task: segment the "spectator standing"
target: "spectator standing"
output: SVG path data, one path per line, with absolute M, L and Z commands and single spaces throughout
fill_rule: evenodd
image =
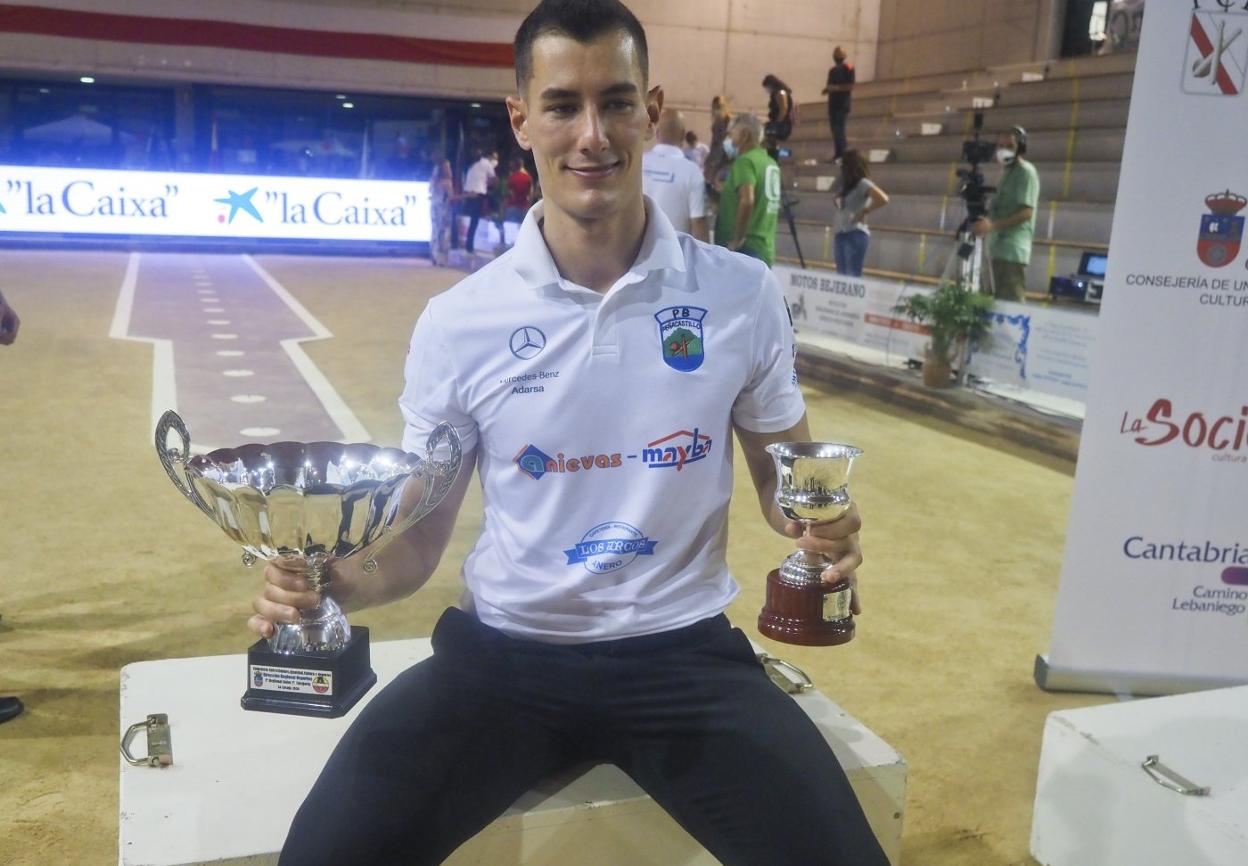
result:
M 869 179 L 867 164 L 856 149 L 847 149 L 842 156 L 840 188 L 835 200 L 837 208 L 835 218 L 834 253 L 837 271 L 843 275 L 861 277 L 870 239 L 869 228 L 866 221 L 867 214 L 886 205 L 889 200 L 888 195 Z
M 778 159 L 778 144 L 790 137 L 795 119 L 795 106 L 791 88 L 774 75 L 768 74 L 763 80 L 762 85 L 769 93 L 768 121 L 764 130 L 764 146 L 773 160 Z
M 761 146 L 761 123 L 754 114 L 741 114 L 735 118 L 725 142 L 725 151 L 733 161 L 722 190 L 715 229 L 715 243 L 764 261 L 770 267 L 774 261 L 775 235 L 782 193 L 780 168 Z
M 478 224 L 488 204 L 491 184 L 495 179 L 495 169 L 498 159 L 496 150 L 481 154 L 479 159 L 470 167 L 466 175 L 463 192 L 464 212 L 469 216 L 469 224 L 465 247 L 466 251 L 471 254 L 474 250 L 475 236 Z
M 14 310 L 7 302 L 0 292 L 0 345 L 11 345 L 16 338 L 20 324 L 20 320 Z
M 703 176 L 697 165 L 685 158 L 678 145 L 684 138 L 685 126 L 682 114 L 675 109 L 663 109 L 656 130 L 657 143 L 643 156 L 643 190 L 665 214 L 678 232 L 685 232 L 704 242 L 709 240 Z
M 1026 270 L 1031 258 L 1040 186 L 1038 173 L 1033 164 L 1023 158 L 1027 143 L 1026 131 L 1020 126 L 998 136 L 996 158 L 1004 167 L 987 215 L 974 222 L 972 229 L 977 236 L 987 237 L 995 297 L 1000 300 L 1025 301 Z
M 731 120 L 731 111 L 724 96 L 718 95 L 711 100 L 711 139 L 707 159 L 703 167 L 705 177 L 712 199 L 716 198 L 724 180 L 720 175 L 722 170 L 730 161 L 724 151 L 724 145 Z
M 532 196 L 534 187 L 533 178 L 526 169 L 522 158 L 514 155 L 509 162 L 510 171 L 507 178 L 508 192 L 504 207 L 504 221 L 518 223 L 522 222 L 532 202 Z
M 453 225 L 453 203 L 455 199 L 452 168 L 449 160 L 441 159 L 435 163 L 430 182 L 431 236 L 430 246 L 432 263 L 436 266 L 445 267 L 448 263 Z
M 16 338 L 20 324 L 20 320 L 13 308 L 8 304 L 1 292 L 0 295 L 0 345 L 11 345 Z M 0 696 L 0 723 L 6 722 L 20 714 L 24 708 L 20 698 L 13 696 Z
M 846 126 L 851 107 L 851 94 L 855 81 L 855 71 L 852 63 L 848 62 L 846 53 L 841 46 L 836 46 L 833 53 L 834 65 L 828 70 L 826 85 L 822 92 L 827 98 L 829 124 L 834 143 L 834 160 L 839 162 L 847 148 Z
M 709 150 L 708 146 L 704 143 L 699 141 L 696 133 L 690 130 L 685 133 L 684 139 L 686 143 L 682 149 L 685 158 L 695 163 L 700 169 L 704 167 Z

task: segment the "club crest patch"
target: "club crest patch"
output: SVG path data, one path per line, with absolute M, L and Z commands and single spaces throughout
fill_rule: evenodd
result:
M 1198 256 L 1203 263 L 1211 267 L 1223 267 L 1231 264 L 1239 253 L 1245 226 L 1245 218 L 1237 215 L 1248 203 L 1248 198 L 1228 191 L 1207 196 L 1205 201 L 1210 213 L 1202 216 L 1197 246 Z
M 659 331 L 663 361 L 669 366 L 681 372 L 692 372 L 700 367 L 705 357 L 705 342 L 703 322 L 708 310 L 696 307 L 669 307 L 658 311 L 655 316 Z

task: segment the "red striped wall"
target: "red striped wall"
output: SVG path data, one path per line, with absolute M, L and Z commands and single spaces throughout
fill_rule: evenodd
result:
M 513 47 L 507 43 L 487 43 L 267 26 L 194 19 L 99 13 L 0 3 L 0 32 L 33 34 L 112 42 L 211 47 L 261 52 L 339 58 L 499 68 L 513 67 Z

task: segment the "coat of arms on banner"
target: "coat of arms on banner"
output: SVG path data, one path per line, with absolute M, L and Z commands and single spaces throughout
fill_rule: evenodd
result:
M 1216 3 L 1220 11 L 1196 8 L 1190 18 L 1188 46 L 1183 69 L 1182 90 L 1190 94 L 1232 96 L 1242 93 L 1248 68 L 1248 26 L 1248 15 L 1239 13 L 1245 10 L 1233 7 L 1228 3 Z
M 1237 215 L 1248 203 L 1246 197 L 1227 191 L 1205 197 L 1205 202 L 1211 213 L 1202 216 L 1197 248 L 1200 261 L 1211 267 L 1223 267 L 1234 261 L 1240 249 L 1246 218 Z
M 660 334 L 663 361 L 671 367 L 682 372 L 692 372 L 702 365 L 704 354 L 703 320 L 707 313 L 707 309 L 695 307 L 669 307 L 661 310 L 655 314 Z

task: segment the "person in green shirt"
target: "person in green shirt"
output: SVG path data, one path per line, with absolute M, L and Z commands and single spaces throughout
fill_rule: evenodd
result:
M 1026 267 L 1030 263 L 1040 187 L 1038 174 L 1033 164 L 1023 158 L 1026 148 L 1026 132 L 1019 126 L 998 136 L 996 159 L 1005 166 L 987 216 L 976 221 L 971 228 L 977 236 L 988 237 L 988 251 L 991 259 L 994 294 L 998 300 L 1024 301 Z
M 715 243 L 762 260 L 769 266 L 773 265 L 775 254 L 775 237 L 782 190 L 780 167 L 761 146 L 762 125 L 758 118 L 751 114 L 741 114 L 734 119 L 724 143 L 724 151 L 733 162 L 721 194 L 715 229 Z

